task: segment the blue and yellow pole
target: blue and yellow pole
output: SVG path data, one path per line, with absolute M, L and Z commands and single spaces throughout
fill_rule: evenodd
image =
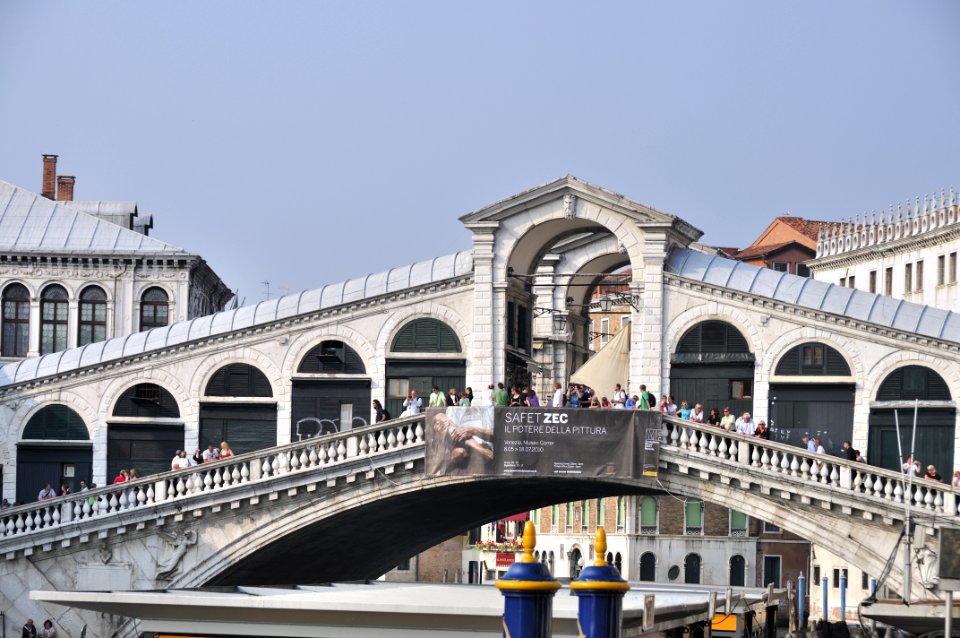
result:
M 524 556 L 510 567 L 506 574 L 495 583 L 504 597 L 503 634 L 504 638 L 549 638 L 552 634 L 552 598 L 561 585 L 550 573 L 547 567 L 534 558 L 533 553 L 537 541 L 533 524 L 528 520 L 524 525 L 523 542 Z
M 621 637 L 622 617 L 622 598 L 631 587 L 621 576 L 616 568 L 608 564 L 604 559 L 607 549 L 605 533 L 602 527 L 598 527 L 595 540 L 596 562 L 582 571 L 579 577 L 570 584 L 571 591 L 579 598 L 578 619 L 581 638 L 617 638 Z

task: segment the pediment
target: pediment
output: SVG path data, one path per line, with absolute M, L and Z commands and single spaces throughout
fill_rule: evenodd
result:
M 673 227 L 696 240 L 703 233 L 678 217 L 587 182 L 572 175 L 568 175 L 558 179 L 511 196 L 460 217 L 460 221 L 469 227 L 473 225 L 482 225 L 486 222 L 499 222 L 514 215 L 521 214 L 534 207 L 572 195 L 583 200 L 630 217 L 641 225 Z

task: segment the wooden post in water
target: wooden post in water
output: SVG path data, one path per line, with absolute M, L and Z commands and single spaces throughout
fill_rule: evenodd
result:
M 788 580 L 787 583 L 788 619 L 788 635 L 795 636 L 797 632 L 797 621 L 796 598 L 796 594 L 792 580 Z

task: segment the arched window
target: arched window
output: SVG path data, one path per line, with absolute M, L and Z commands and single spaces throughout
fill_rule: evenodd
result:
M 321 343 L 310 350 L 301 360 L 297 368 L 297 373 L 334 373 L 365 374 L 365 367 L 362 359 L 354 349 L 339 340 L 328 340 Z
M 641 534 L 656 534 L 658 531 L 657 508 L 657 501 L 655 497 L 646 496 L 641 498 L 640 509 L 640 518 Z
M 885 378 L 878 391 L 877 396 L 878 401 L 932 400 L 947 401 L 952 399 L 947 385 L 942 377 L 931 369 L 922 366 L 908 365 L 894 371 Z
M 639 580 L 642 581 L 651 582 L 656 580 L 656 556 L 651 552 L 646 552 L 641 555 L 640 560 Z
M 2 332 L 2 344 L 0 348 L 1 356 L 14 357 L 24 357 L 28 354 L 29 336 L 30 306 L 29 292 L 25 286 L 16 283 L 8 286 L 3 290 L 2 307 L 2 319 L 3 323 Z
M 41 409 L 32 416 L 25 427 L 22 438 L 26 440 L 76 440 L 85 441 L 89 440 L 89 432 L 83 421 L 75 411 L 64 405 L 48 405 Z
M 684 582 L 688 584 L 700 584 L 701 560 L 700 554 L 692 553 L 687 555 L 684 561 Z
M 740 331 L 728 323 L 721 321 L 706 321 L 698 324 L 686 332 L 680 340 L 673 358 L 674 362 L 680 362 L 685 363 L 697 361 L 753 361 L 753 357 L 750 353 L 747 341 Z
M 612 565 L 616 568 L 618 572 L 622 573 L 622 556 L 620 552 L 618 552 L 614 555 L 614 559 Z
M 815 376 L 819 375 L 840 376 L 850 376 L 851 372 L 848 364 L 840 352 L 830 346 L 816 342 L 809 342 L 794 347 L 782 356 L 776 367 L 776 374 L 788 376 Z
M 421 318 L 413 321 L 404 326 L 395 337 L 391 349 L 394 352 L 458 353 L 462 351 L 460 342 L 455 333 L 449 326 L 438 320 L 430 318 Z
M 269 381 L 262 371 L 248 364 L 234 363 L 225 366 L 219 369 L 208 382 L 205 392 L 206 396 L 215 397 L 272 397 L 272 389 Z
M 141 383 L 127 389 L 118 399 L 114 407 L 113 417 L 140 417 L 163 418 L 179 418 L 180 414 L 178 404 L 170 392 L 158 385 L 150 383 Z
M 620 496 L 617 500 L 617 516 L 616 523 L 618 531 L 624 531 L 626 520 L 626 504 L 625 497 Z
M 745 567 L 746 565 L 744 557 L 740 555 L 735 555 L 730 559 L 729 566 L 729 586 L 740 587 L 745 586 Z
M 140 330 L 143 331 L 168 325 L 169 319 L 169 298 L 166 292 L 162 289 L 158 287 L 151 287 L 145 291 L 141 299 L 140 314 Z
M 106 340 L 107 314 L 107 295 L 100 287 L 94 286 L 85 287 L 79 297 L 78 347 Z
M 574 579 L 578 578 L 583 566 L 580 564 L 582 555 L 579 548 L 573 548 L 570 553 L 569 558 L 569 566 L 570 578 Z
M 47 287 L 42 291 L 40 308 L 41 312 L 41 322 L 40 355 L 65 350 L 67 346 L 68 316 L 68 294 L 62 286 L 52 285 Z

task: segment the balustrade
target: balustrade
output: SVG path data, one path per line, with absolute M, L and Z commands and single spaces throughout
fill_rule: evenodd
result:
M 910 486 L 905 486 L 903 477 L 900 473 L 833 456 L 813 453 L 803 449 L 719 429 L 714 426 L 700 424 L 664 416 L 663 443 L 675 447 L 692 455 L 718 458 L 767 473 L 774 480 L 785 477 L 829 488 L 853 492 L 875 501 L 903 506 L 905 489 L 909 491 L 910 504 L 917 510 L 960 519 L 960 491 L 946 484 L 915 478 Z
M 74 525 L 82 521 L 102 518 L 143 507 L 157 505 L 229 489 L 240 485 L 276 479 L 289 474 L 331 467 L 362 457 L 370 457 L 398 449 L 422 444 L 424 439 L 423 416 L 384 422 L 346 432 L 310 439 L 287 445 L 235 456 L 215 462 L 168 472 L 120 484 L 112 485 L 0 511 L 0 538 L 19 536 L 68 524 Z

